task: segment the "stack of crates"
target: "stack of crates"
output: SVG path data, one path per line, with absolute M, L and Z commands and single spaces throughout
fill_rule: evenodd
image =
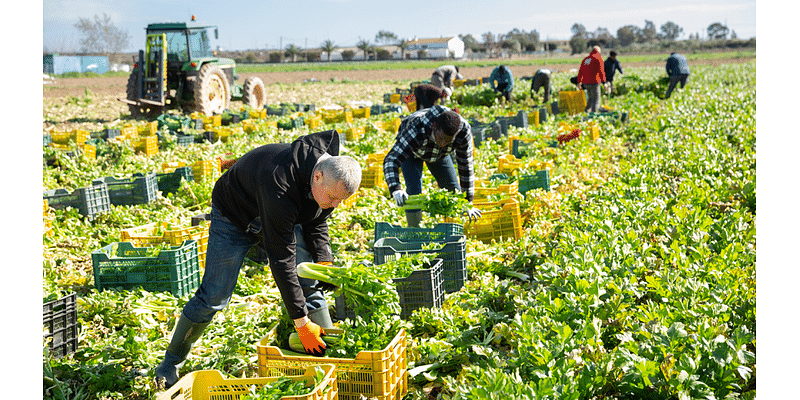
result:
M 138 136 L 155 136 L 158 131 L 158 121 L 152 121 L 139 126 L 138 124 L 137 129 Z
M 93 182 L 92 186 L 77 189 L 71 192 L 64 189 L 57 189 L 44 192 L 43 198 L 48 202 L 48 206 L 57 209 L 62 209 L 68 207 L 76 208 L 87 219 L 92 220 L 100 213 L 109 211 L 111 206 L 107 185 L 103 182 Z
M 584 112 L 587 104 L 584 92 L 576 90 L 576 91 L 559 91 L 558 104 L 559 112 L 565 112 L 569 114 L 575 114 Z
M 521 239 L 522 235 L 522 216 L 519 203 L 515 198 L 509 198 L 496 202 L 491 202 L 483 203 L 475 202 L 473 205 L 482 211 L 481 217 L 475 222 L 467 223 L 464 227 L 465 233 L 467 237 L 474 238 L 485 243 L 490 243 L 494 240 L 510 239 L 515 240 Z
M 381 222 L 376 222 L 375 231 L 375 240 L 373 246 L 373 262 L 378 265 L 406 254 L 427 253 L 443 260 L 442 283 L 444 291 L 448 293 L 460 290 L 468 278 L 466 263 L 466 240 L 463 226 L 455 223 L 441 223 L 433 228 L 405 228 Z
M 197 240 L 198 263 L 201 271 L 204 269 L 209 232 L 210 221 L 204 220 L 195 225 L 186 226 L 165 222 L 158 222 L 121 230 L 121 241 L 130 243 L 137 247 L 151 247 L 166 243 L 175 246 L 181 245 L 186 240 Z
M 383 162 L 386 155 L 387 151 L 370 154 L 367 157 L 365 169 L 362 169 L 362 174 L 360 188 L 370 188 L 374 187 L 379 188 L 384 187 L 385 183 L 383 169 Z
M 397 133 L 399 129 L 401 123 L 401 119 L 399 118 L 392 118 L 392 119 L 385 121 L 383 121 L 381 127 L 385 132 L 390 133 Z
M 129 179 L 119 179 L 112 177 L 107 177 L 96 179 L 92 182 L 104 183 L 107 187 L 109 198 L 112 205 L 129 205 L 146 204 L 153 201 L 157 198 L 158 184 L 155 172 L 147 174 L 136 173 Z
M 309 117 L 305 119 L 305 125 L 309 127 L 310 130 L 314 131 L 321 127 L 323 124 L 322 118 L 319 116 L 312 116 L 314 117 Z
M 331 357 L 321 358 L 308 355 L 285 354 L 279 347 L 275 346 L 276 330 L 272 330 L 256 344 L 258 371 L 259 377 L 272 377 L 302 374 L 307 367 L 323 363 L 336 365 L 338 400 L 358 400 L 364 398 L 383 400 L 400 400 L 408 393 L 408 348 L 409 338 L 404 328 L 400 328 L 399 332 L 385 348 L 377 351 L 363 350 L 353 358 L 339 358 Z M 325 329 L 327 334 L 340 335 L 344 332 L 337 328 Z
M 78 330 L 76 293 L 74 292 L 57 299 L 43 304 L 43 326 L 45 329 L 44 338 L 51 338 L 48 344 L 48 346 L 53 358 L 60 358 L 77 350 L 78 340 Z
M 173 296 L 180 297 L 192 294 L 200 284 L 201 274 L 199 268 L 197 240 L 187 240 L 179 245 L 160 250 L 154 256 L 154 249 L 150 247 L 136 247 L 128 242 L 114 242 L 91 253 L 95 286 L 100 291 L 107 289 L 116 289 L 129 290 L 140 288 L 152 292 L 160 292 L 169 291 Z
M 348 123 L 353 123 L 353 115 L 352 111 L 348 110 L 332 110 L 320 109 L 319 113 L 322 119 L 326 124 L 339 123 L 343 122 Z

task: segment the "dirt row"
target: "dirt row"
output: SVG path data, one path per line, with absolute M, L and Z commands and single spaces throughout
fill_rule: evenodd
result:
M 265 85 L 280 83 L 288 84 L 314 80 L 321 81 L 341 80 L 356 81 L 417 80 L 423 80 L 430 79 L 431 70 L 423 69 L 407 69 L 405 70 L 368 70 L 346 71 L 316 71 L 274 72 L 239 74 L 239 82 L 243 82 L 248 76 L 257 76 L 261 78 Z M 115 96 L 124 97 L 128 77 L 100 77 L 98 78 L 72 78 L 58 79 L 55 83 L 43 84 L 43 95 L 44 99 L 78 97 L 84 96 L 87 88 L 93 95 L 102 96 Z M 566 72 L 577 69 L 576 65 L 555 64 L 551 65 L 524 66 L 514 67 L 512 71 L 516 77 L 532 76 L 538 68 L 548 68 L 554 72 Z M 475 78 L 489 76 L 494 67 L 463 67 L 460 72 L 467 78 Z M 692 64 L 721 64 L 747 62 L 753 58 L 725 58 L 727 59 L 693 61 Z M 664 62 L 639 62 L 622 64 L 623 71 L 626 68 L 663 66 Z

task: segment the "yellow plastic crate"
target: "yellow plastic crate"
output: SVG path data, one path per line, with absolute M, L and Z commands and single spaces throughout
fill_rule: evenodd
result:
M 254 133 L 258 131 L 258 126 L 254 120 L 249 119 L 247 120 L 242 121 L 242 127 L 244 132 L 249 133 Z
M 362 175 L 360 187 L 368 188 L 373 187 L 379 187 L 385 184 L 383 169 L 383 161 L 388 151 L 384 151 L 382 152 L 375 153 L 367 155 L 366 166 L 362 171 Z
M 347 141 L 354 141 L 360 138 L 364 135 L 365 131 L 365 126 L 354 126 L 343 130 Z
M 416 111 L 416 101 L 410 101 L 406 104 L 408 109 L 408 111 L 412 113 Z
M 361 192 L 360 191 L 360 187 L 354 194 L 347 198 L 348 199 L 343 200 L 337 208 L 340 209 L 345 209 L 353 206 L 357 200 Z M 362 182 L 363 180 L 363 173 L 362 175 Z
M 392 133 L 397 133 L 399 129 L 401 123 L 401 119 L 399 118 L 395 118 L 390 120 L 386 121 L 383 122 L 382 127 L 385 131 Z
M 513 154 L 505 154 L 498 159 L 498 173 L 502 173 L 512 175 L 519 169 L 523 166 L 523 162 L 517 160 Z
M 485 243 L 489 243 L 493 240 L 508 239 L 520 239 L 522 236 L 522 216 L 518 200 L 511 198 L 493 203 L 483 202 L 474 202 L 473 206 L 482 210 L 482 216 L 475 222 L 469 222 L 464 225 L 465 236 L 479 240 Z
M 77 144 L 82 144 L 90 139 L 90 133 L 86 130 L 78 129 L 67 132 L 57 131 L 51 132 L 51 142 L 54 143 L 64 145 L 68 145 L 71 141 Z
M 54 218 L 54 213 L 51 211 L 47 200 L 43 198 L 43 235 L 50 237 L 52 237 L 54 232 L 53 231 L 53 227 L 52 223 Z
M 209 128 L 208 132 L 212 132 L 212 140 L 216 141 L 220 141 L 226 143 L 231 135 L 233 135 L 234 131 L 232 128 L 226 127 L 214 127 L 210 129 Z
M 210 116 L 203 117 L 204 129 L 210 129 L 214 127 L 220 127 L 221 125 L 221 115 L 215 115 L 208 117 Z
M 339 111 L 335 110 L 327 110 L 323 109 L 318 111 L 323 121 L 327 124 L 344 122 L 349 123 L 353 123 L 353 115 L 352 111 L 348 110 Z
M 352 110 L 353 117 L 356 118 L 369 118 L 370 116 L 371 109 L 368 107 L 364 107 Z
M 96 146 L 89 144 L 81 144 L 77 146 L 79 153 L 85 157 L 90 160 L 96 160 Z M 55 143 L 51 143 L 50 146 L 56 149 L 63 151 L 72 151 L 73 147 L 71 145 L 67 145 Z
M 311 356 L 294 356 L 284 355 L 280 348 L 274 346 L 275 330 L 273 329 L 256 345 L 259 376 L 268 377 L 296 374 L 303 371 L 306 367 L 324 362 L 335 365 L 340 400 L 360 400 L 361 395 L 379 400 L 400 400 L 408 393 L 407 358 L 408 336 L 402 328 L 385 349 L 377 351 L 361 351 L 353 359 L 328 357 L 322 358 Z M 332 328 L 325 331 L 331 334 L 341 334 L 343 330 Z
M 593 141 L 598 139 L 600 135 L 600 130 L 599 126 L 596 121 L 589 121 L 587 124 L 586 130 L 590 135 L 590 136 Z
M 402 94 L 396 93 L 390 95 L 390 103 L 400 103 L 402 99 Z
M 211 179 L 215 181 L 220 177 L 221 173 L 221 164 L 219 159 L 214 159 L 212 160 L 201 160 L 196 162 L 192 165 L 193 175 L 193 179 L 198 182 L 202 182 L 206 179 Z
M 310 130 L 315 130 L 319 128 L 323 125 L 322 118 L 317 116 L 313 117 L 310 117 L 303 122 L 308 126 Z
M 531 126 L 535 127 L 540 125 L 539 114 L 538 110 L 534 110 L 534 111 L 528 113 L 528 122 L 529 126 Z
M 454 88 L 458 88 L 464 86 L 466 81 L 466 79 L 455 79 L 454 78 L 453 83 Z
M 584 112 L 586 107 L 586 98 L 584 92 L 576 90 L 577 91 L 560 91 L 558 99 L 559 112 L 564 112 L 570 114 L 574 114 Z
M 158 136 L 143 136 L 139 138 L 132 141 L 133 148 L 137 151 L 143 153 L 148 156 L 154 155 L 158 153 Z
M 280 377 L 238 378 L 225 378 L 219 370 L 201 370 L 191 372 L 184 376 L 169 389 L 158 396 L 156 400 L 238 400 L 241 396 L 249 393 L 250 387 L 254 385 L 259 388 L 277 381 Z M 319 364 L 325 373 L 321 382 L 312 387 L 314 383 L 314 366 L 307 367 L 302 375 L 293 375 L 287 376 L 295 382 L 306 381 L 306 386 L 312 389 L 308 394 L 295 396 L 282 396 L 281 400 L 338 400 L 338 390 L 336 368 L 333 364 Z
M 125 124 L 122 128 L 118 137 L 121 140 L 129 140 L 138 138 L 138 129 L 134 126 L 129 124 Z
M 152 136 L 157 134 L 158 130 L 158 125 L 157 121 L 153 121 L 136 127 L 138 135 L 141 136 Z
M 488 182 L 476 181 L 476 184 L 474 196 L 474 201 L 479 202 L 486 201 L 490 195 L 504 195 L 511 197 L 519 193 L 519 184 L 517 181 L 507 184 L 501 184 L 496 187 L 488 187 Z
M 121 241 L 131 243 L 136 247 L 152 247 L 163 243 L 167 243 L 171 245 L 180 245 L 186 240 L 196 240 L 197 242 L 199 267 L 203 269 L 205 265 L 206 254 L 209 232 L 209 221 L 202 221 L 200 225 L 180 228 L 174 227 L 172 223 L 164 222 L 157 222 L 131 228 L 121 230 Z
M 267 115 L 267 110 L 265 109 L 261 109 L 259 110 L 249 110 L 248 113 L 250 118 L 255 119 L 266 119 Z

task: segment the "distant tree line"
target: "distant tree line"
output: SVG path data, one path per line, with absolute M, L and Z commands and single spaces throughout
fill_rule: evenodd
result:
M 671 49 L 726 47 L 730 48 L 755 46 L 755 39 L 739 40 L 735 32 L 718 21 L 708 25 L 704 41 L 698 33 L 689 34 L 688 40 L 678 41 L 685 29 L 670 20 L 657 29 L 653 21 L 645 20 L 644 26 L 626 25 L 618 28 L 615 36 L 607 28 L 599 27 L 594 31 L 588 31 L 583 24 L 575 23 L 571 28 L 572 35 L 568 42 L 571 54 L 583 53 L 595 45 L 605 48 L 635 51 L 659 51 Z M 537 52 L 551 52 L 560 49 L 555 41 L 542 41 L 536 29 L 527 31 L 515 28 L 506 33 L 484 32 L 478 39 L 469 34 L 457 36 L 464 42 L 466 53 L 482 53 L 490 58 L 506 54 L 515 54 Z M 101 16 L 94 15 L 93 19 L 81 18 L 74 26 L 82 33 L 81 52 L 105 54 L 114 57 L 129 45 L 130 35 L 115 26 L 106 13 Z M 276 51 L 266 50 L 228 51 L 223 53 L 241 63 L 268 62 L 272 63 L 306 61 L 331 61 L 331 54 L 341 47 L 330 40 L 326 40 L 317 48 L 305 49 L 292 44 Z M 408 40 L 400 38 L 391 31 L 381 30 L 375 35 L 374 43 L 365 38 L 359 40 L 355 47 L 365 60 L 388 60 L 394 57 L 385 47 L 395 46 L 400 50 L 402 59 L 406 58 L 405 53 L 410 44 Z M 341 59 L 347 62 L 355 58 L 356 51 L 347 49 L 341 52 Z M 418 58 L 426 58 L 425 50 L 419 50 Z

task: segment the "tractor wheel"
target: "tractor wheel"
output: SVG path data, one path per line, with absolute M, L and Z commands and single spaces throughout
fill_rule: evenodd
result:
M 211 116 L 215 114 L 222 114 L 230 105 L 231 92 L 228 80 L 221 68 L 212 64 L 206 64 L 200 70 L 196 78 L 194 86 L 194 99 L 196 112 L 197 111 L 207 116 Z
M 243 103 L 255 109 L 262 109 L 266 103 L 266 95 L 263 81 L 257 77 L 248 77 L 245 81 L 243 87 L 244 94 L 243 99 Z
M 162 112 L 162 107 L 147 105 L 143 105 L 139 106 L 130 104 L 128 106 L 132 118 L 149 118 L 155 116 L 159 116 Z M 132 72 L 129 77 L 126 90 L 126 95 L 128 100 L 136 101 L 138 98 L 138 72 Z

